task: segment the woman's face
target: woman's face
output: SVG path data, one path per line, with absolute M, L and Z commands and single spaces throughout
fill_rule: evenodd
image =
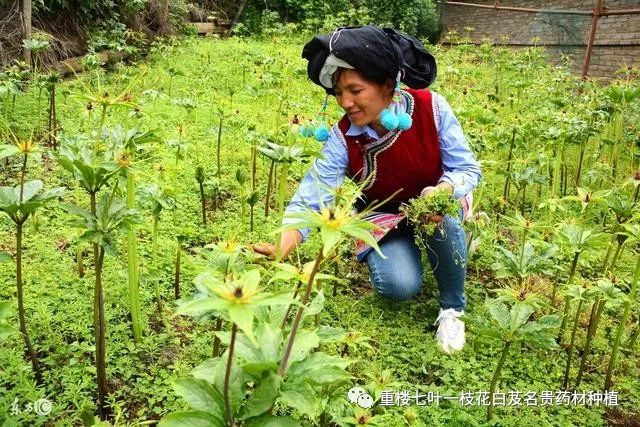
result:
M 339 76 L 339 78 L 334 87 L 335 94 L 337 102 L 343 109 L 349 117 L 350 121 L 357 126 L 362 126 L 370 124 L 379 124 L 379 116 L 383 109 L 387 108 L 392 98 L 393 83 L 389 81 L 382 85 L 364 78 L 359 71 L 351 69 L 344 69 Z

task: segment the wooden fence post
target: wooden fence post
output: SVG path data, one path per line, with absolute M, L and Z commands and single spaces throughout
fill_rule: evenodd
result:
M 592 16 L 592 19 L 589 37 L 586 50 L 582 71 L 581 78 L 586 78 L 588 74 L 591 56 L 596 33 L 597 26 L 598 20 L 601 14 L 602 10 L 602 0 L 594 0 L 596 1 Z

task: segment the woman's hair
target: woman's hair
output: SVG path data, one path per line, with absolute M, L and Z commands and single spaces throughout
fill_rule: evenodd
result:
M 359 73 L 362 78 L 368 82 L 377 84 L 381 86 L 385 85 L 390 78 L 374 78 L 367 75 L 361 71 L 356 69 L 351 69 Z M 340 79 L 341 75 L 343 74 L 345 70 L 349 70 L 350 68 L 338 67 L 332 76 L 332 86 L 335 90 L 337 83 Z

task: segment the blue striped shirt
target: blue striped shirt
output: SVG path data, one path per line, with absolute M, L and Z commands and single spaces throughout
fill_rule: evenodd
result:
M 481 169 L 467 142 L 461 127 L 450 106 L 442 96 L 432 91 L 433 109 L 441 152 L 441 158 L 443 174 L 439 181 L 449 183 L 453 188 L 453 198 L 460 198 L 464 196 L 477 186 L 481 178 Z M 333 201 L 333 190 L 341 185 L 345 179 L 348 163 L 347 149 L 336 134 L 336 125 L 330 130 L 329 137 L 322 148 L 322 157 L 315 160 L 312 166 L 303 178 L 296 192 L 286 209 L 284 223 L 295 221 L 286 218 L 286 214 L 301 211 L 308 208 L 319 210 L 321 206 L 330 205 Z M 345 135 L 352 136 L 366 134 L 374 140 L 379 138 L 377 132 L 368 125 L 361 127 L 352 124 Z M 310 230 L 300 229 L 302 236 L 305 241 Z M 395 110 L 406 109 L 405 103 L 401 102 Z

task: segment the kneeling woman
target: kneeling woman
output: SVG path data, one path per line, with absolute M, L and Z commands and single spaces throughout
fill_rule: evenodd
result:
M 346 176 L 358 183 L 364 183 L 361 209 L 369 202 L 385 200 L 394 195 L 386 204 L 375 210 L 383 212 L 372 220 L 391 229 L 378 242 L 385 259 L 369 248 L 360 248 L 357 259 L 368 264 L 372 285 L 380 295 L 398 301 L 411 299 L 421 289 L 423 272 L 420 248 L 416 245 L 411 224 L 396 220 L 400 204 L 417 197 L 429 197 L 437 187 L 444 189 L 461 202 L 461 216 L 468 214 L 472 189 L 478 184 L 481 176 L 480 168 L 466 141 L 459 123 L 443 97 L 425 88 L 434 81 L 436 74 L 435 60 L 418 40 L 390 29 L 368 26 L 338 29 L 330 35 L 317 36 L 304 47 L 303 56 L 309 61 L 308 73 L 311 80 L 325 89 L 328 95 L 334 95 L 345 114 L 329 133 L 322 151 L 323 158 L 315 161 L 312 168 L 305 176 L 287 208 L 288 213 L 330 204 L 333 197 L 331 189 L 340 186 Z M 441 225 L 435 234 L 426 241 L 428 258 L 439 287 L 441 309 L 438 318 L 439 325 L 436 335 L 439 346 L 446 352 L 461 349 L 465 343 L 463 322 L 459 319 L 466 305 L 464 290 L 467 252 L 465 234 L 461 226 L 461 218 L 435 215 L 428 219 Z M 307 237 L 308 230 L 289 230 L 281 235 L 282 256 L 286 256 Z M 256 251 L 273 257 L 275 250 L 274 244 L 255 245 Z M 412 89 L 400 90 L 401 81 Z

